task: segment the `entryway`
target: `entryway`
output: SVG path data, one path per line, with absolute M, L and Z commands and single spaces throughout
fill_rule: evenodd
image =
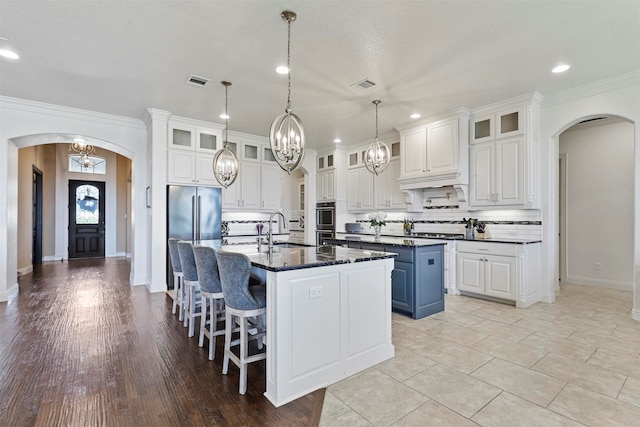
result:
M 91 181 L 69 180 L 69 249 L 68 259 L 77 258 L 91 258 L 104 257 L 105 253 L 105 182 Z

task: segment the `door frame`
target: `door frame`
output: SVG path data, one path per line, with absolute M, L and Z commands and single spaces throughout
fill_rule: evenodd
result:
M 99 205 L 99 215 L 98 232 L 100 236 L 99 241 L 99 255 L 95 256 L 91 256 L 91 258 L 105 258 L 106 235 L 105 231 L 106 225 L 106 182 L 104 181 L 69 179 L 68 184 L 69 203 L 68 206 L 68 225 L 67 229 L 68 239 L 67 255 L 68 259 L 86 258 L 84 257 L 79 257 L 75 255 L 77 251 L 74 251 L 74 257 L 71 256 L 72 235 L 72 229 L 75 230 L 75 223 L 73 227 L 71 223 L 75 221 L 73 213 L 75 213 L 75 190 L 72 195 L 72 186 L 77 189 L 79 187 L 83 185 L 91 185 L 99 188 L 100 192 Z
M 32 165 L 33 176 L 32 189 L 32 265 L 38 265 L 42 264 L 42 236 L 43 232 L 42 228 L 43 214 L 43 172 L 34 165 Z

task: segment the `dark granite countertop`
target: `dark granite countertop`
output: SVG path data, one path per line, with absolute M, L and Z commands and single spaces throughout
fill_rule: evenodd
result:
M 393 258 L 397 254 L 377 251 L 353 249 L 326 245 L 322 246 L 312 246 L 287 243 L 275 244 L 272 251 L 268 252 L 265 245 L 263 251 L 258 253 L 256 244 L 236 245 L 228 245 L 222 246 L 220 240 L 198 241 L 196 244 L 213 247 L 218 250 L 242 253 L 248 256 L 253 266 L 270 271 L 285 271 L 318 267 L 388 258 Z
M 521 244 L 528 244 L 541 243 L 542 239 L 520 238 L 493 238 L 495 237 L 487 238 L 478 238 L 471 240 L 467 240 L 463 238 L 440 236 L 409 235 L 397 234 L 382 234 L 381 238 L 383 242 L 385 238 L 417 240 L 418 242 L 422 242 L 426 240 L 453 240 L 459 242 L 463 241 L 500 243 Z M 335 234 L 338 234 L 353 236 L 355 237 L 348 237 L 356 242 L 358 237 L 360 237 L 362 242 L 366 240 L 362 239 L 367 236 L 374 240 L 374 234 L 361 232 L 357 233 L 349 232 L 338 232 Z M 345 239 L 345 237 L 337 236 L 336 239 Z
M 325 239 L 326 242 L 340 244 L 347 242 L 360 242 L 381 244 L 389 246 L 421 247 L 440 245 L 445 245 L 441 242 L 430 241 L 426 239 L 422 239 L 418 240 L 408 236 L 396 237 L 388 235 L 382 235 L 379 241 L 375 240 L 375 236 L 370 234 L 359 234 L 356 236 L 340 236 L 330 239 Z

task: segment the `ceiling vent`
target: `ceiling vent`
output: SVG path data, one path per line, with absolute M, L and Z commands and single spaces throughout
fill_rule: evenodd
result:
M 200 87 L 204 86 L 209 80 L 208 78 L 203 77 L 192 74 L 191 74 L 189 78 L 185 83 Z
M 377 84 L 368 79 L 364 79 L 364 80 L 358 82 L 351 85 L 351 87 L 353 87 L 361 89 L 367 89 L 376 85 Z

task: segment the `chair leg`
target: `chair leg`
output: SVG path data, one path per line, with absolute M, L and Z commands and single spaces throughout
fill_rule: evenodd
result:
M 179 321 L 184 321 L 184 316 L 186 301 L 185 303 L 186 297 L 186 291 L 181 277 L 178 277 L 179 285 L 179 310 Z
M 189 319 L 189 324 L 188 337 L 193 337 L 195 333 L 195 317 L 196 303 L 195 298 L 196 294 L 195 290 L 195 286 L 190 286 L 190 299 L 189 306 L 190 304 Z
M 204 341 L 205 332 L 207 332 L 206 326 L 207 324 L 206 319 L 207 321 L 207 315 L 206 304 L 208 300 L 208 298 L 204 297 L 202 297 L 202 301 L 201 312 L 202 313 L 201 318 L 199 338 L 199 347 L 203 347 Z
M 210 330 L 209 343 L 209 360 L 215 360 L 215 349 L 217 326 L 217 318 L 218 314 L 216 306 L 217 306 L 218 302 L 217 300 L 212 300 L 210 304 L 210 327 L 209 332 Z
M 247 364 L 246 360 L 248 356 L 248 344 L 247 323 L 247 319 L 244 317 L 242 317 L 240 323 L 240 377 L 239 394 L 243 395 L 246 393 L 247 383 Z
M 183 281 L 183 285 L 185 288 L 185 299 L 184 303 L 185 307 L 184 312 L 184 322 L 183 326 L 186 327 L 189 325 L 190 309 L 191 311 L 190 302 L 191 298 L 192 286 L 184 284 L 184 282 Z
M 229 354 L 231 346 L 232 334 L 232 315 L 227 308 L 225 318 L 225 340 L 223 360 L 223 367 L 222 372 L 225 376 L 228 372 L 229 358 Z
M 174 275 L 174 298 L 172 308 L 172 314 L 175 314 L 176 312 L 177 307 L 179 299 L 179 294 L 180 288 L 179 284 L 178 277 Z

